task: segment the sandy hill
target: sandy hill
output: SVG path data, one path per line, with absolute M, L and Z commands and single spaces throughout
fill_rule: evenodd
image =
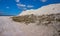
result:
M 33 14 L 38 15 L 49 14 L 56 13 L 60 13 L 60 3 L 58 4 L 52 4 L 44 6 L 41 7 L 41 8 L 28 10 L 24 11 L 18 15 L 26 15 Z
M 60 36 L 60 13 L 59 12 L 60 12 L 59 6 L 60 6 L 60 4 L 51 4 L 51 5 L 48 5 L 40 8 L 41 9 L 33 10 L 31 11 L 31 10 L 26 12 L 26 11 L 24 11 L 19 16 L 0 16 L 0 36 Z M 45 14 L 46 11 L 46 15 L 43 15 L 43 14 Z M 38 14 L 38 16 L 36 16 Z M 40 14 L 42 14 L 42 16 Z M 27 23 L 28 25 L 26 25 Z M 30 12 L 28 13 L 28 12 Z M 27 15 L 27 14 L 29 14 Z M 35 13 L 34 13 L 35 12 Z M 30 14 L 31 13 L 31 14 Z

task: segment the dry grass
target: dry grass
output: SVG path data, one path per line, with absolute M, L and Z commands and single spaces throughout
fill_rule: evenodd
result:
M 36 18 L 36 15 L 35 17 L 32 13 L 31 15 L 20 16 L 16 17 L 12 17 L 13 20 L 17 22 L 21 22 L 30 23 L 34 23 Z
M 39 21 L 38 25 L 42 24 L 43 23 L 43 24 L 47 25 L 51 23 L 53 22 L 51 21 L 55 21 L 60 22 L 60 17 L 59 19 L 60 15 L 58 12 L 58 14 L 54 14 L 46 15 L 39 16 L 33 15 L 34 14 L 28 15 L 20 16 L 12 17 L 13 21 L 20 22 L 25 22 L 26 24 L 30 23 L 34 23 L 38 20 Z M 44 23 L 43 22 L 45 21 L 49 21 Z M 56 16 L 59 16 L 57 19 Z M 56 19 L 55 20 L 55 18 L 56 18 Z

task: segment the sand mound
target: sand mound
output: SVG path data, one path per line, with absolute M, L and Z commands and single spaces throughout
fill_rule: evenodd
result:
M 0 16 L 0 36 L 60 36 L 60 22 L 52 21 L 53 23 L 52 22 L 49 26 L 41 25 L 36 25 L 36 23 L 31 23 L 28 25 L 27 25 L 24 23 L 14 22 L 11 17 L 7 16 Z M 45 6 L 40 8 L 36 10 L 30 10 L 24 11 L 18 16 L 22 15 L 26 15 L 33 14 L 38 15 L 47 14 L 54 13 L 58 13 L 60 12 L 60 7 L 59 9 L 60 5 L 60 4 L 53 4 L 51 5 Z M 60 18 L 60 15 L 58 14 L 58 16 L 56 15 L 52 16 L 53 18 L 54 16 Z M 46 17 L 45 19 L 47 19 Z M 59 19 L 58 21 L 60 21 Z M 49 16 L 49 15 L 48 14 L 48 16 Z M 55 19 L 56 18 L 54 18 L 54 19 Z M 44 23 L 44 22 L 43 21 L 43 23 Z M 41 24 L 41 23 L 40 22 L 40 24 Z M 53 24 L 53 25 L 52 26 L 52 24 Z
M 19 14 L 19 16 L 22 15 L 28 15 L 32 14 L 39 15 L 47 14 L 56 13 L 60 13 L 60 3 L 58 4 L 51 4 L 46 6 L 42 6 L 42 7 L 34 10 L 34 9 L 23 11 L 23 12 Z

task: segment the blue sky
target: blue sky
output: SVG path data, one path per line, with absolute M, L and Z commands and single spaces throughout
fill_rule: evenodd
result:
M 36 9 L 37 9 L 43 6 L 50 4 L 60 3 L 60 0 L 0 0 L 0 15 L 17 15 L 23 11 L 25 10 Z

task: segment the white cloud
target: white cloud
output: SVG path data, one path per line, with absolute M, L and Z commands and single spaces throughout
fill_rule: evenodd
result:
M 20 4 L 16 4 L 19 9 L 23 10 L 27 10 L 27 8 L 33 8 L 35 6 L 31 5 L 27 5 L 23 4 L 18 3 Z
M 21 0 L 16 0 L 14 1 L 19 2 Z
M 17 7 L 22 10 L 27 10 L 26 5 L 24 4 L 17 4 Z
M 23 7 L 18 7 L 19 9 L 23 11 L 27 10 L 27 8 Z
M 17 4 L 18 7 L 22 7 L 33 8 L 35 6 L 31 5 L 27 5 L 27 6 L 24 4 Z
M 26 7 L 26 5 L 22 4 L 17 4 L 18 7 Z
M 41 0 L 39 1 L 45 2 L 48 0 Z
M 28 10 L 24 11 L 18 15 L 28 15 L 33 14 L 38 15 L 49 14 L 56 13 L 60 13 L 60 4 L 52 4 L 45 6 L 41 7 L 41 8 Z
M 27 5 L 27 8 L 33 8 L 35 6 L 31 5 Z

